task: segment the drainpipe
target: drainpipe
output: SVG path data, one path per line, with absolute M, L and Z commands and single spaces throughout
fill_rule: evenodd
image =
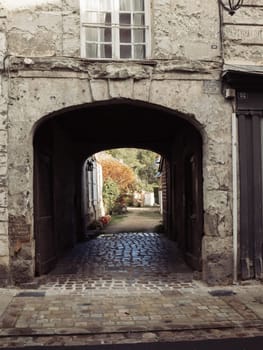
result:
M 238 201 L 237 197 L 238 193 L 237 172 L 237 122 L 236 113 L 232 113 L 232 173 L 233 195 L 233 282 L 237 284 L 238 278 Z

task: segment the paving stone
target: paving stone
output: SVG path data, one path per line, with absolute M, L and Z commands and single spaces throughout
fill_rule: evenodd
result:
M 263 334 L 263 321 L 262 306 L 263 284 L 238 285 L 230 287 L 233 292 L 226 296 L 223 292 L 225 288 L 221 288 L 222 292 L 218 293 L 219 288 L 212 288 L 199 281 L 193 280 L 192 272 L 185 266 L 176 245 L 161 235 L 153 234 L 127 234 L 103 235 L 80 245 L 57 264 L 56 269 L 42 279 L 37 290 L 30 291 L 13 291 L 0 319 L 0 347 L 23 344 L 44 345 L 49 342 L 53 345 L 70 344 L 86 344 L 140 342 L 181 339 L 191 339 L 221 337 L 229 335 L 250 336 Z M 68 274 L 68 264 L 75 264 L 75 274 Z M 184 281 L 185 274 L 189 280 Z

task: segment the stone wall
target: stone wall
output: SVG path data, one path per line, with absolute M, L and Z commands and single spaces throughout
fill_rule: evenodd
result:
M 10 100 L 15 101 L 9 108 L 9 119 L 11 127 L 9 131 L 10 152 L 9 157 L 9 207 L 10 215 L 17 217 L 25 216 L 31 226 L 33 221 L 33 185 L 32 180 L 33 158 L 32 136 L 34 128 L 41 118 L 57 111 L 65 110 L 69 107 L 116 98 L 124 98 L 156 104 L 180 112 L 187 119 L 198 126 L 204 140 L 204 191 L 205 231 L 203 255 L 204 269 L 204 278 L 213 282 L 230 280 L 232 273 L 232 263 L 231 180 L 231 107 L 224 99 L 221 94 L 218 67 L 213 65 L 209 67 L 201 64 L 161 63 L 147 65 L 131 63 L 124 66 L 118 63 L 86 63 L 82 61 L 74 61 L 74 68 L 71 60 L 56 61 L 57 66 L 63 63 L 64 70 L 59 69 L 51 71 L 54 61 L 33 60 L 29 67 L 23 59 L 11 58 L 9 62 L 10 70 Z M 32 240 L 32 251 L 34 246 Z
M 241 8 L 231 17 L 226 11 L 222 11 L 222 22 L 223 46 L 225 63 L 229 64 L 244 65 L 263 65 L 263 21 L 262 17 L 263 5 L 263 0 L 246 0 Z
M 8 50 L 9 54 L 20 56 L 61 56 L 80 57 L 80 19 L 79 0 L 28 0 L 14 1 L 3 0 L 8 10 L 8 23 L 7 30 Z M 187 1 L 181 0 L 172 1 L 168 0 L 155 0 L 150 2 L 151 16 L 151 26 L 152 58 L 157 59 L 215 60 L 220 60 L 220 25 L 216 0 L 207 2 L 194 0 Z
M 9 258 L 8 222 L 8 189 L 7 166 L 7 129 L 8 125 L 7 120 L 8 105 L 7 94 L 8 84 L 5 76 L 1 75 L 4 65 L 4 59 L 6 52 L 6 14 L 0 2 L 0 284 L 6 284 L 8 280 Z
M 152 60 L 138 63 L 127 62 L 103 63 L 89 62 L 80 58 L 80 41 L 79 0 L 26 0 L 16 1 L 2 0 L 8 20 L 1 18 L 0 35 L 0 64 L 3 68 L 3 55 L 8 54 L 5 60 L 5 68 L 1 77 L 2 89 L 0 100 L 0 144 L 0 163 L 1 174 L 0 213 L 3 224 L 0 233 L 1 246 L 0 251 L 0 266 L 7 267 L 9 263 L 7 215 L 7 200 L 9 212 L 9 234 L 12 261 L 19 261 L 19 257 L 28 261 L 24 273 L 29 279 L 34 274 L 33 197 L 33 151 L 32 140 L 35 128 L 43 117 L 70 107 L 117 98 L 125 98 L 158 105 L 176 111 L 198 127 L 203 137 L 204 143 L 203 148 L 205 231 L 203 243 L 203 267 L 204 279 L 213 283 L 228 283 L 232 277 L 231 148 L 231 105 L 222 97 L 220 80 L 221 66 L 220 26 L 217 1 L 209 1 L 157 0 L 151 1 Z M 227 48 L 229 44 L 225 41 L 226 58 L 232 56 Z M 19 238 L 26 231 L 27 241 Z M 5 122 L 8 117 L 8 136 Z M 6 162 L 8 161 L 8 185 Z M 7 197 L 7 184 L 10 193 Z

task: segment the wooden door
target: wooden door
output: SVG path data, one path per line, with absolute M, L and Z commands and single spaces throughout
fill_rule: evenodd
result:
M 34 188 L 35 192 L 35 229 L 36 251 L 36 274 L 41 275 L 50 271 L 54 265 L 56 260 L 56 243 L 54 231 L 54 221 L 53 198 L 53 175 L 52 156 L 49 154 L 45 154 L 35 150 L 35 184 Z
M 247 111 L 243 111 L 238 114 L 239 124 L 239 148 L 240 170 L 240 245 L 241 277 L 244 279 L 258 278 L 263 279 L 263 198 L 262 187 L 263 146 L 263 140 L 262 113 L 258 111 L 253 112 Z
M 201 269 L 201 248 L 203 232 L 203 220 L 202 197 L 202 169 L 201 171 L 202 164 L 200 155 L 196 154 L 191 154 L 185 158 L 184 171 L 184 207 L 185 211 L 184 215 L 185 221 L 185 235 L 184 244 L 186 259 L 187 261 L 194 269 L 199 270 Z

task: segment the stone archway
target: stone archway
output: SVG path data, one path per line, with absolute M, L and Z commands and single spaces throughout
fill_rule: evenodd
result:
M 33 178 L 34 159 L 33 155 L 32 138 L 40 128 L 50 121 L 57 122 L 71 114 L 72 122 L 67 124 L 66 129 L 60 129 L 61 134 L 73 131 L 78 119 L 75 111 L 87 110 L 91 113 L 93 107 L 112 105 L 125 102 L 130 106 L 135 104 L 143 110 L 146 106 L 171 120 L 179 120 L 188 125 L 202 135 L 203 174 L 204 234 L 202 241 L 202 253 L 203 279 L 213 284 L 232 282 L 233 270 L 233 248 L 231 200 L 232 196 L 231 165 L 231 106 L 227 104 L 220 93 L 210 94 L 204 88 L 204 81 L 181 77 L 167 80 L 166 75 L 150 74 L 151 68 L 131 63 L 127 71 L 123 72 L 119 64 L 101 65 L 99 74 L 88 64 L 93 73 L 89 75 L 86 71 L 60 70 L 53 69 L 52 77 L 48 71 L 35 71 L 11 75 L 10 82 L 11 100 L 8 111 L 9 129 L 8 127 L 7 150 L 8 181 L 3 189 L 8 203 L 8 210 L 5 215 L 5 230 L 1 240 L 3 245 L 0 266 L 10 280 L 18 284 L 33 278 L 35 271 L 34 203 Z M 90 140 L 92 145 L 89 149 L 83 144 L 78 146 L 86 153 L 77 152 L 78 158 L 72 157 L 79 167 L 87 156 L 99 150 L 105 149 L 110 145 L 104 137 L 100 137 L 100 148 L 96 137 Z M 165 130 L 162 118 L 157 124 L 153 114 L 146 113 L 144 119 L 149 123 L 154 121 L 158 135 L 164 135 L 160 146 L 165 148 L 166 131 L 172 132 L 174 128 L 172 124 Z M 92 123 L 89 128 L 82 128 L 82 135 L 96 135 Z M 129 145 L 115 133 L 114 140 L 124 147 Z M 147 138 L 143 137 L 132 146 L 145 144 Z M 125 112 L 126 121 L 132 120 L 134 116 Z M 157 140 L 148 134 L 148 139 L 158 146 Z M 125 132 L 132 134 L 128 123 L 125 123 Z M 90 120 L 91 114 L 87 114 L 81 118 Z M 69 147 L 71 143 L 67 142 L 65 146 Z M 71 239 L 65 243 L 71 245 Z M 153 151 L 161 152 L 159 148 Z M 106 140 L 103 145 L 102 139 Z M 101 123 L 98 128 L 102 128 Z
M 170 237 L 178 242 L 185 254 L 190 265 L 195 269 L 202 269 L 201 247 L 203 233 L 202 170 L 202 139 L 200 134 L 194 126 L 180 115 L 170 110 L 145 103 L 123 99 L 119 99 L 108 102 L 92 104 L 65 111 L 42 122 L 36 130 L 34 137 L 35 170 L 34 175 L 34 192 L 36 252 L 36 273 L 40 275 L 49 271 L 62 253 L 67 249 L 74 246 L 75 242 L 81 238 L 81 170 L 83 161 L 87 156 L 104 149 L 115 147 L 133 147 L 150 149 L 164 156 L 165 162 L 164 174 L 165 202 L 164 208 L 165 224 Z

